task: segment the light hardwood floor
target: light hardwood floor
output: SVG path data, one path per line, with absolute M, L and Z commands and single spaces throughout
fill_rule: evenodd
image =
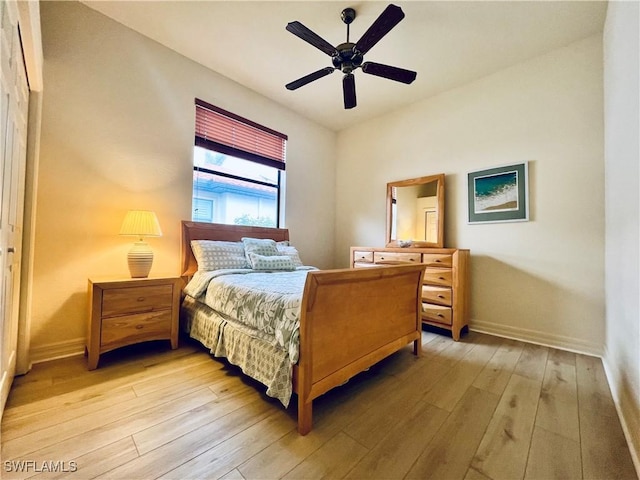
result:
M 86 358 L 76 357 L 36 365 L 30 374 L 16 379 L 2 421 L 2 478 L 142 479 L 171 478 L 277 479 L 313 479 L 317 478 L 388 479 L 637 479 L 599 359 L 471 332 L 455 343 L 449 337 L 423 332 L 424 356 L 415 358 L 409 346 L 314 402 L 314 430 L 303 438 L 296 433 L 295 402 L 287 409 L 265 396 L 263 387 L 241 374 L 237 368 L 211 358 L 202 346 L 183 339 L 179 350 L 167 350 L 167 342 L 153 342 L 105 354 L 97 371 L 86 371 Z

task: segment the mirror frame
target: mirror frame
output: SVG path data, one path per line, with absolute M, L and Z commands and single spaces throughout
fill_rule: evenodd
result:
M 445 174 L 437 174 L 435 175 L 427 176 L 387 183 L 387 189 L 386 200 L 387 204 L 386 223 L 386 247 L 419 247 L 444 248 L 444 215 L 445 193 L 444 189 L 445 181 Z M 437 202 L 436 210 L 438 231 L 436 242 L 416 241 L 412 241 L 409 245 L 405 244 L 401 245 L 397 239 L 391 239 L 392 223 L 392 187 L 402 187 L 419 185 L 433 182 L 437 182 L 436 190 Z

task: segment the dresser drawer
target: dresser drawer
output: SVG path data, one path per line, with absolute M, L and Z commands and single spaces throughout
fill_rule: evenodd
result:
M 453 262 L 451 254 L 433 254 L 425 253 L 422 257 L 422 262 L 428 266 L 435 267 L 445 267 L 449 268 L 452 267 Z
M 356 262 L 358 263 L 354 263 L 353 267 L 356 268 L 361 268 L 376 267 L 380 267 L 385 265 L 380 265 L 372 263 Z
M 435 305 L 431 304 L 423 303 L 422 308 L 422 317 L 425 321 L 434 322 L 450 326 L 452 323 L 452 309 L 449 307 Z
M 104 291 L 102 302 L 102 317 L 108 317 L 118 315 L 125 315 L 130 313 L 149 312 L 155 310 L 167 309 L 171 308 L 173 300 L 173 285 L 155 285 L 153 286 L 145 286 L 121 288 L 109 289 Z
M 422 300 L 429 303 L 433 303 L 441 305 L 450 306 L 452 305 L 452 292 L 451 288 L 444 287 L 428 286 L 423 286 L 422 291 Z
M 444 286 L 452 286 L 452 269 L 442 268 L 431 268 L 427 267 L 425 271 L 424 277 L 424 284 Z
M 353 254 L 353 262 L 356 263 L 373 263 L 374 257 L 374 253 L 371 251 L 354 251 Z
M 414 253 L 406 252 L 408 253 L 394 252 L 374 252 L 374 262 L 380 264 L 412 263 L 421 263 L 421 253 Z
M 171 325 L 172 315 L 170 310 L 157 311 L 116 317 L 103 319 L 100 343 L 100 347 L 119 346 L 137 342 L 142 339 L 147 340 L 151 340 L 155 338 L 169 338 L 171 333 Z

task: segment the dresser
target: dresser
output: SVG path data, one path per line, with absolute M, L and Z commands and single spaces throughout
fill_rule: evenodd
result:
M 350 247 L 351 268 L 358 268 L 409 263 L 421 263 L 426 264 L 422 290 L 422 323 L 451 331 L 453 340 L 459 340 L 461 331 L 464 327 L 468 327 L 469 289 L 469 267 L 470 255 L 469 250 L 446 248 L 420 248 L 414 247 L 398 248 Z
M 89 305 L 89 320 L 87 346 L 88 370 L 96 369 L 101 354 L 124 346 L 150 340 L 170 340 L 172 350 L 178 347 L 178 329 L 179 307 L 182 280 L 178 277 L 165 277 L 161 278 L 151 278 L 89 279 L 88 285 Z

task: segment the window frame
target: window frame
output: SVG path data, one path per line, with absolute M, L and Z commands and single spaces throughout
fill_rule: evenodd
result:
M 284 201 L 283 188 L 284 174 L 286 167 L 285 163 L 287 135 L 281 133 L 250 120 L 196 98 L 196 126 L 194 146 L 225 155 L 272 167 L 277 170 L 277 180 L 275 184 L 210 169 L 199 166 L 193 165 L 193 171 L 237 180 L 276 189 L 276 229 L 281 227 L 282 202 Z M 227 130 L 223 131 L 224 127 L 233 129 L 237 128 L 240 135 L 235 136 L 236 130 L 231 135 Z M 196 192 L 192 185 L 192 199 Z M 247 142 L 247 137 L 251 138 L 251 142 Z M 192 220 L 194 215 L 192 202 Z M 267 142 L 266 148 L 262 142 Z

